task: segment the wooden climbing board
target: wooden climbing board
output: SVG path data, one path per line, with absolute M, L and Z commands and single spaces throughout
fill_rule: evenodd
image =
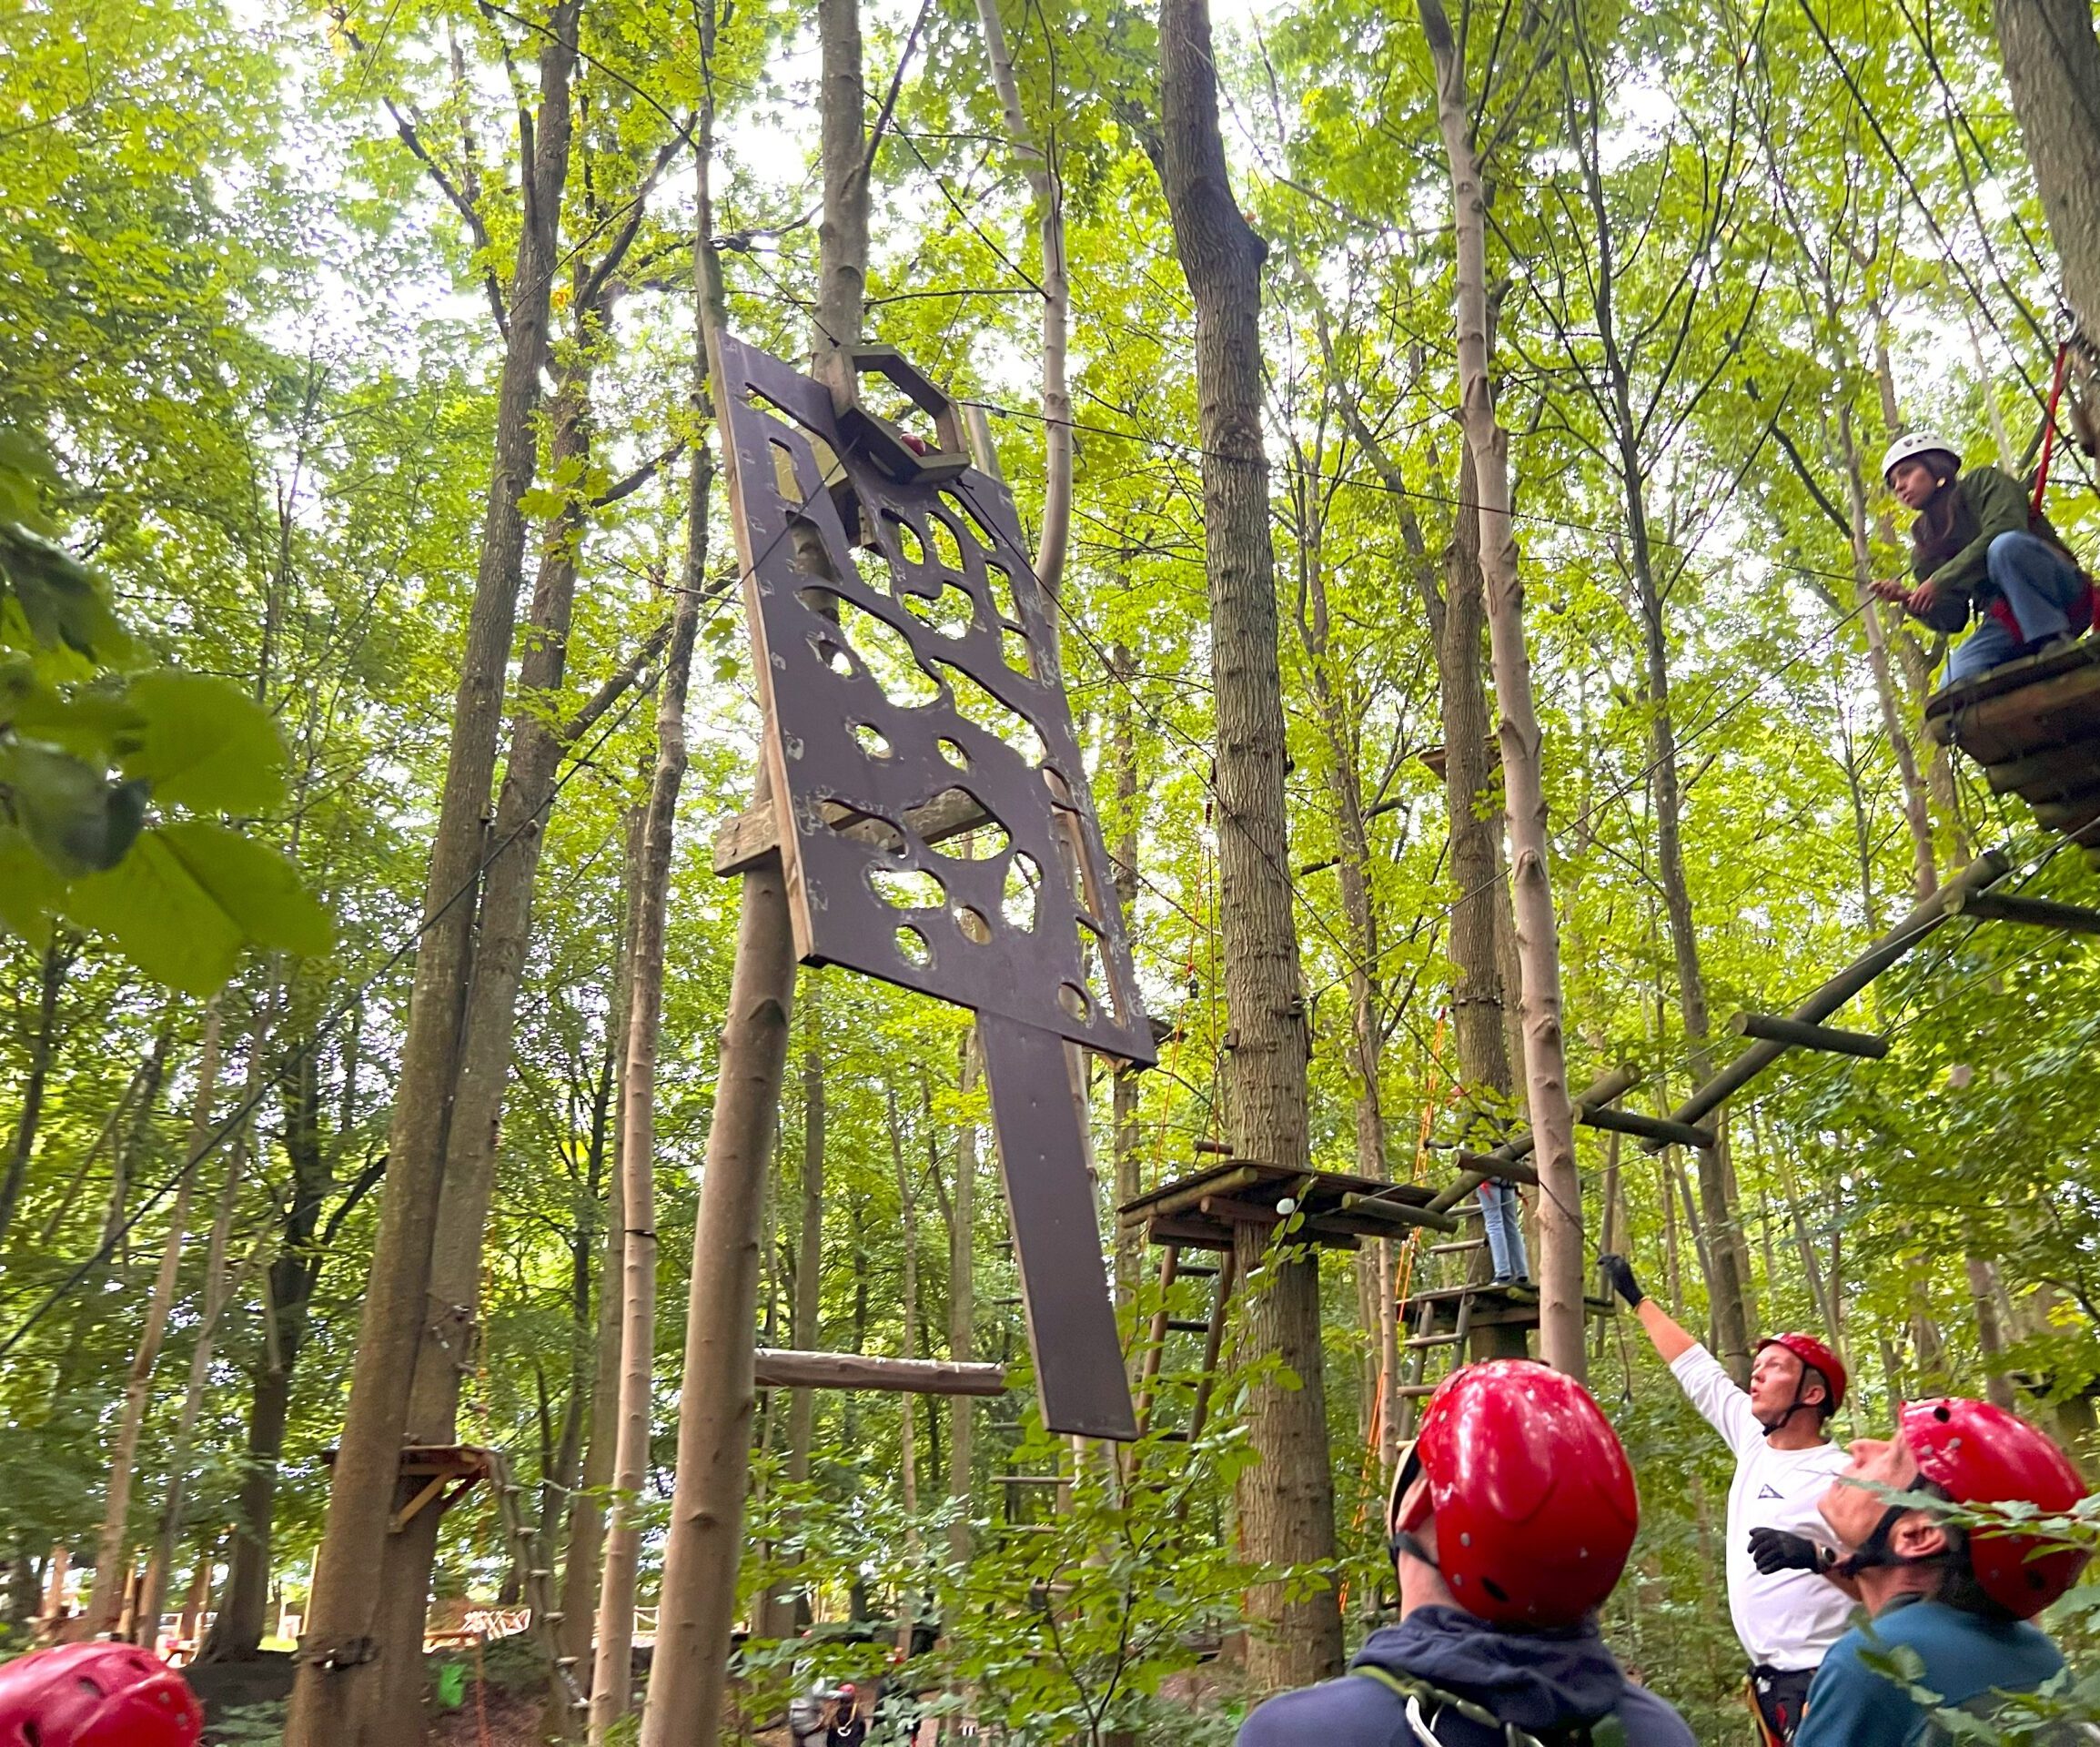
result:
M 1981 764 L 1993 793 L 2015 793 L 2027 802 L 2038 823 L 2083 847 L 2089 863 L 2100 869 L 2100 641 L 2089 637 L 2069 646 L 2007 664 L 1939 693 L 1926 706 L 1926 727 L 1939 743 L 1954 745 Z

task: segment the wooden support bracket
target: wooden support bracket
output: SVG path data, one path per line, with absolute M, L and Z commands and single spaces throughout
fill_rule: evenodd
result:
M 1584 1126 L 1633 1136 L 1660 1144 L 1679 1144 L 1707 1149 L 1717 1145 L 1716 1132 L 1669 1118 L 1658 1117 L 1584 1102 L 1576 1106 L 1576 1121 Z
M 1953 908 L 1959 914 L 1977 919 L 2005 922 L 2090 934 L 2100 934 L 2100 911 L 2050 900 L 1985 892 L 1964 894 Z
M 1734 1015 L 1730 1027 L 1737 1035 L 1790 1045 L 1878 1060 L 1885 1057 L 1890 1047 L 1886 1037 L 1811 1024 L 1787 1017 L 1744 1011 Z

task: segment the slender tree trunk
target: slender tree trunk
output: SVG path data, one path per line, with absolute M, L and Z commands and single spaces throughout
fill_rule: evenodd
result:
M 777 1123 L 793 1013 L 794 957 L 782 867 L 776 855 L 742 876 L 740 921 L 693 1249 L 678 1436 L 677 1475 L 661 1587 L 655 1665 L 642 1722 L 641 1747 L 714 1747 L 720 1736 L 742 1530 L 753 1409 L 753 1321 L 766 1173 Z M 866 257 L 867 189 L 857 0 L 819 0 L 823 187 L 817 348 L 858 339 Z M 700 320 L 712 380 L 721 383 L 718 343 L 726 321 L 719 258 L 711 244 L 712 109 L 703 103 L 699 125 L 696 268 Z M 703 14 L 701 50 L 703 68 L 712 63 L 713 13 Z M 723 467 L 733 471 L 739 459 L 725 444 Z M 739 526 L 740 562 L 752 566 Z M 770 799 L 762 767 L 757 802 Z
M 1045 442 L 1043 523 L 1035 566 L 1037 581 L 1054 597 L 1058 591 L 1068 542 L 1073 488 L 1072 409 L 1065 367 L 1070 304 L 1061 180 L 1028 124 L 996 0 L 977 0 L 977 12 L 1013 153 L 1028 182 L 1036 207 L 1041 255 L 1043 379 L 1042 401 Z
M 160 1517 L 146 1591 L 142 1601 L 139 1644 L 149 1651 L 156 1647 L 167 1586 L 173 1579 L 177 1543 L 182 1529 L 190 1453 L 204 1404 L 219 1326 L 234 1288 L 228 1267 L 232 1227 L 247 1161 L 249 1127 L 246 1120 L 227 1144 L 227 1163 L 208 1237 L 201 1314 L 195 1338 L 183 1402 L 169 1446 L 167 1492 Z M 257 1015 L 250 1035 L 241 1107 L 252 1108 L 263 1086 L 263 1053 L 268 1042 L 270 1011 L 267 1005 Z
M 1138 826 L 1140 814 L 1136 737 L 1130 690 L 1135 682 L 1129 646 L 1118 641 L 1110 657 L 1121 680 L 1112 719 L 1110 757 L 1114 770 L 1116 839 L 1111 875 L 1126 929 L 1134 924 L 1137 889 Z M 1116 1204 L 1120 1207 L 1142 1193 L 1137 1075 L 1132 1071 L 1116 1072 L 1111 1086 Z M 1134 1301 L 1143 1269 L 1143 1233 L 1116 1223 L 1116 1283 L 1118 1306 L 1126 1307 Z
M 1499 427 L 1489 365 L 1484 202 L 1460 62 L 1441 0 L 1417 0 L 1437 76 L 1439 116 L 1451 173 L 1458 262 L 1457 327 L 1462 420 L 1475 459 L 1479 494 L 1482 561 L 1512 855 L 1513 912 L 1521 979 L 1519 1000 L 1530 1123 L 1540 1184 L 1539 1279 L 1541 1303 L 1540 1355 L 1549 1364 L 1580 1378 L 1585 1375 L 1581 1203 L 1566 1071 L 1557 922 L 1553 911 L 1540 725 L 1532 695 L 1516 549 L 1510 520 L 1511 491 L 1506 432 Z
M 413 1639 L 386 1630 L 404 1611 L 384 1608 L 389 1530 L 429 1303 L 433 1233 L 439 1215 L 463 1004 L 471 974 L 477 886 L 527 534 L 521 501 L 536 473 L 539 385 L 546 356 L 571 129 L 570 91 L 581 0 L 555 0 L 540 57 L 540 100 L 533 126 L 498 406 L 493 463 L 450 748 L 433 845 L 390 1139 L 389 1176 L 299 1667 L 286 1728 L 286 1747 L 397 1747 L 419 1736 L 421 1722 L 390 1714 L 388 1701 L 408 1688 L 400 1664 L 419 1661 L 421 1597 Z
M 45 949 L 40 961 L 35 1027 L 29 1041 L 29 1061 L 4 1176 L 0 1175 L 0 1247 L 11 1228 L 38 1134 L 44 1100 L 56 1044 L 57 1006 L 63 984 L 76 956 L 75 950 L 56 938 Z
M 621 1169 L 625 1141 L 625 1071 L 634 923 L 638 914 L 645 806 L 634 805 L 626 813 L 621 935 L 614 969 L 607 1035 L 614 1102 L 612 1156 L 602 1212 L 604 1223 L 596 1311 L 591 1424 L 584 1462 L 570 1512 L 560 1603 L 563 1617 L 556 1638 L 559 1655 L 570 1659 L 581 1683 L 588 1681 L 599 1604 L 606 1509 L 602 1492 L 611 1482 L 618 1435 L 626 1217 Z M 569 1716 L 560 1720 L 560 1737 L 566 1741 L 582 1734 L 587 1719 Z
M 826 1124 L 824 1065 L 820 1045 L 820 1006 L 812 998 L 804 1030 L 809 1040 L 803 1061 L 803 1147 L 800 1187 L 797 1264 L 792 1319 L 795 1346 L 813 1350 L 819 1343 Z M 813 1390 L 798 1389 L 790 1393 L 788 1479 L 796 1485 L 808 1481 L 816 1402 Z
M 642 839 L 643 853 L 633 938 L 621 1133 L 625 1229 L 619 1430 L 614 1460 L 614 1501 L 605 1541 L 590 1718 L 590 1741 L 596 1747 L 631 1706 L 631 1662 L 641 1530 L 636 1515 L 648 1469 L 654 1355 L 656 1244 L 653 1181 L 655 1075 L 663 992 L 666 919 L 678 798 L 688 759 L 684 721 L 691 663 L 705 581 L 707 520 L 712 480 L 711 452 L 704 440 L 695 446 L 688 512 L 688 544 L 670 646 L 661 683 L 657 728 L 658 752 Z
M 1993 10 L 2007 79 L 2045 216 L 2061 261 L 2065 292 L 2089 341 L 2100 342 L 2100 42 L 2089 0 L 1994 0 Z
M 916 1212 L 894 1086 L 885 1089 L 894 1167 L 899 1200 L 902 1259 L 901 1296 L 902 1358 L 916 1359 L 918 1262 Z M 900 1583 L 896 1643 L 899 1651 L 908 1652 L 914 1608 L 911 1598 L 917 1580 L 919 1554 L 916 1411 L 915 1397 L 907 1392 L 899 1394 L 900 1498 L 905 1520 L 905 1574 Z
M 1261 265 L 1267 252 L 1233 200 L 1217 116 L 1217 96 L 1207 0 L 1163 0 L 1159 32 L 1164 186 L 1177 251 L 1196 311 L 1196 349 L 1217 737 L 1215 761 L 1232 1140 L 1239 1155 L 1302 1169 L 1308 1156 L 1307 1098 L 1308 1037 L 1292 901 L 1285 781 L 1286 760 L 1258 328 Z M 1281 1360 L 1303 1387 L 1261 1384 L 1249 1406 L 1251 1463 L 1236 1487 L 1243 1551 L 1254 1564 L 1325 1568 L 1335 1559 L 1332 1478 L 1325 1412 L 1317 1254 L 1269 1257 L 1258 1227 L 1238 1231 L 1241 1272 L 1248 1283 L 1244 1336 L 1253 1356 Z M 1318 1581 L 1292 1589 L 1264 1581 L 1250 1595 L 1249 1686 L 1256 1695 L 1324 1678 L 1340 1670 L 1343 1642 L 1336 1589 Z
M 86 1611 L 93 1633 L 109 1631 L 117 1622 L 130 1574 L 127 1521 L 137 1454 L 150 1394 L 151 1380 L 173 1304 L 197 1166 L 209 1137 L 220 1055 L 221 1018 L 217 996 L 207 1009 L 186 1158 L 170 1216 L 162 1257 L 126 1381 L 116 1434 L 112 1447 L 104 1516 L 98 1535 L 94 1582 Z

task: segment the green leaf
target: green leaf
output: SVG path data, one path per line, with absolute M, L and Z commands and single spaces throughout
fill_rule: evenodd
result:
M 76 882 L 66 895 L 66 911 L 76 923 L 106 934 L 139 969 L 156 980 L 189 994 L 204 996 L 221 987 L 233 973 L 244 939 L 238 924 L 199 884 L 165 840 L 164 832 L 147 832 L 116 867 Z
M 64 897 L 64 882 L 19 829 L 0 823 L 0 925 L 41 950 L 49 944 L 53 915 Z
M 74 883 L 66 910 L 80 924 L 103 932 L 146 974 L 187 993 L 207 995 L 229 978 L 247 941 L 313 956 L 329 950 L 333 933 L 324 908 L 301 888 L 290 863 L 271 848 L 220 825 L 200 821 L 188 821 L 146 833 L 118 867 Z
M 333 945 L 333 925 L 325 908 L 301 886 L 296 870 L 285 857 L 266 844 L 222 826 L 201 821 L 184 821 L 156 833 L 197 884 L 247 937 L 262 944 L 308 956 L 326 954 Z
M 33 742 L 0 743 L 0 785 L 7 789 L 15 819 L 30 843 L 60 875 L 75 875 L 114 867 L 133 843 L 143 820 L 146 796 L 143 783 L 109 784 L 96 769 L 59 750 Z
M 126 696 L 141 720 L 135 745 L 126 749 L 122 767 L 126 775 L 151 781 L 157 801 L 198 810 L 252 814 L 268 811 L 282 799 L 286 753 L 274 720 L 261 705 L 227 682 L 164 669 L 132 680 Z

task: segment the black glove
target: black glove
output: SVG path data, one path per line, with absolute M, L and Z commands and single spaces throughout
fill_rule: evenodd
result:
M 1818 1573 L 1826 1572 L 1836 1561 L 1836 1554 L 1806 1536 L 1762 1526 L 1749 1531 L 1749 1550 L 1759 1572 L 1767 1575 L 1795 1569 Z
M 1600 1256 L 1599 1262 L 1605 1283 L 1621 1297 L 1630 1307 L 1638 1307 L 1646 1296 L 1637 1280 L 1626 1257 L 1620 1255 L 1609 1253 Z

